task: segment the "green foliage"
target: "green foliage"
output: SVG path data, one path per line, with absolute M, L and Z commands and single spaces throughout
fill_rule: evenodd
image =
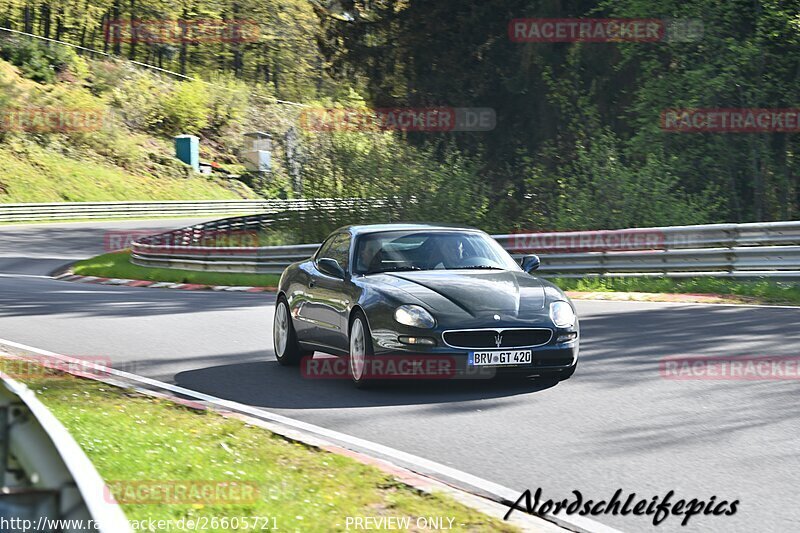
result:
M 115 54 L 130 59 L 149 63 L 184 74 L 209 76 L 218 73 L 234 76 L 251 84 L 262 84 L 271 92 L 284 99 L 297 100 L 316 97 L 336 90 L 324 68 L 324 59 L 315 42 L 320 22 L 313 3 L 306 0 L 198 0 L 190 3 L 167 0 L 132 1 L 84 0 L 41 0 L 21 2 L 17 0 L 0 0 L 4 26 Z M 53 78 L 52 67 L 58 70 L 58 63 L 20 39 L 16 65 L 26 65 L 32 79 L 49 83 Z M 152 35 L 170 35 L 167 39 L 133 40 L 129 23 L 133 18 L 148 27 Z M 181 39 L 179 31 L 169 34 L 164 29 L 177 28 L 179 23 L 188 29 L 187 38 Z
M 748 281 L 706 277 L 698 278 L 626 277 L 624 278 L 554 278 L 550 280 L 564 290 L 587 292 L 628 292 L 727 295 L 754 299 L 758 302 L 767 303 L 796 305 L 800 304 L 800 284 L 793 282 L 775 281 L 764 279 Z
M 211 99 L 205 83 L 198 81 L 179 83 L 169 96 L 161 100 L 159 109 L 160 129 L 171 136 L 181 133 L 190 134 L 196 134 L 207 127 L 209 123 L 209 115 Z
M 611 132 L 607 131 L 598 133 L 585 143 L 579 141 L 575 148 L 575 158 L 561 170 L 562 174 L 558 179 L 562 192 L 557 201 L 558 208 L 554 214 L 555 226 L 560 228 L 579 229 L 603 228 L 608 229 L 701 223 L 709 219 L 711 200 L 700 202 L 681 191 L 678 178 L 671 172 L 670 165 L 665 164 L 655 155 L 648 156 L 645 162 L 639 165 L 626 163 Z
M 172 141 L 137 131 L 126 122 L 136 116 L 133 108 L 114 98 L 111 89 L 100 96 L 78 80 L 41 84 L 21 77 L 21 71 L 4 61 L 0 61 L 0 111 L 38 109 L 57 115 L 63 111 L 86 117 L 94 117 L 89 128 L 43 131 L 28 131 L 15 127 L 16 122 L 10 122 L 0 138 L 0 202 L 38 202 L 128 200 L 229 199 L 254 197 L 253 193 L 237 181 L 193 175 L 174 157 Z M 159 100 L 157 91 L 130 91 L 136 103 L 151 102 L 156 110 Z M 151 83 L 153 87 L 168 87 L 151 75 L 138 78 L 117 77 L 118 82 Z M 86 81 L 91 84 L 91 74 Z
M 493 205 L 515 224 L 560 227 L 618 227 L 623 225 L 792 219 L 800 215 L 800 168 L 798 136 L 784 133 L 742 134 L 683 134 L 666 132 L 661 129 L 661 111 L 670 108 L 794 108 L 800 100 L 798 79 L 800 48 L 797 0 L 740 2 L 636 0 L 534 4 L 523 0 L 470 2 L 446 0 L 436 2 L 379 0 L 345 3 L 346 14 L 328 12 L 322 44 L 333 71 L 341 81 L 364 78 L 369 102 L 384 106 L 412 106 L 438 105 L 491 107 L 497 111 L 497 129 L 490 134 L 468 134 L 453 136 L 461 153 L 479 157 Z M 509 19 L 525 17 L 580 18 L 642 18 L 700 22 L 705 31 L 681 40 L 670 37 L 661 42 L 571 43 L 515 43 L 507 37 Z M 416 144 L 438 146 L 440 139 L 416 135 Z
M 2 37 L 0 41 L 0 59 L 8 61 L 21 69 L 22 73 L 28 78 L 41 83 L 54 83 L 58 74 L 68 72 L 79 79 L 83 79 L 87 73 L 87 67 L 85 61 L 77 55 L 72 48 L 60 46 L 49 46 L 41 42 L 23 38 L 16 38 Z
M 668 108 L 795 108 L 799 100 L 800 29 L 798 0 L 739 2 L 633 0 L 537 4 L 522 0 L 319 2 L 300 0 L 199 0 L 190 6 L 162 0 L 147 2 L 64 1 L 55 17 L 54 2 L 43 0 L 34 11 L 14 0 L 0 0 L 8 25 L 142 61 L 214 82 L 180 82 L 120 63 L 90 61 L 87 65 L 70 50 L 16 38 L 0 50 L 32 79 L 45 83 L 71 76 L 112 108 L 126 131 L 72 136 L 91 152 L 126 168 L 177 175 L 169 163 L 169 137 L 179 132 L 201 135 L 204 158 L 241 170 L 242 133 L 260 129 L 274 134 L 272 173 L 242 178 L 264 196 L 377 196 L 402 199 L 384 218 L 425 219 L 472 223 L 494 231 L 593 228 L 789 219 L 800 215 L 800 136 L 782 133 L 744 134 L 676 134 L 661 129 L 661 112 Z M 491 132 L 437 133 L 301 133 L 295 147 L 287 138 L 298 128 L 298 107 L 269 103 L 271 97 L 343 107 L 491 107 L 497 114 L 497 127 Z M 507 38 L 508 21 L 517 17 L 637 17 L 701 21 L 705 31 L 688 39 L 646 43 L 516 43 Z M 217 41 L 159 43 L 116 41 L 101 28 L 104 20 L 132 19 L 147 21 L 237 20 L 257 24 L 244 42 Z
M 215 134 L 219 134 L 227 128 L 240 126 L 246 115 L 249 102 L 249 91 L 246 84 L 231 77 L 216 76 L 205 88 L 208 95 L 207 114 L 207 128 Z
M 415 148 L 396 133 L 327 132 L 305 135 L 302 175 L 304 194 L 313 197 L 375 197 L 389 199 L 390 208 L 367 213 L 349 213 L 346 219 L 356 222 L 424 221 L 460 223 L 481 225 L 488 208 L 488 192 L 483 185 L 475 161 L 445 147 L 440 160 L 432 149 Z M 314 226 L 320 237 L 344 221 L 333 218 Z

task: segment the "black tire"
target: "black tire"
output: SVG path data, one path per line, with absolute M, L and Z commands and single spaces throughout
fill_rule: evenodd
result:
M 375 379 L 372 375 L 372 361 L 374 357 L 374 353 L 370 329 L 364 313 L 357 310 L 350 324 L 348 336 L 349 342 L 348 368 L 352 381 L 356 387 L 362 389 L 367 388 L 375 383 Z M 358 350 L 354 351 L 354 341 L 358 344 L 353 335 L 359 335 L 359 328 L 363 341 L 363 364 L 360 375 L 357 368 L 358 362 L 358 356 L 354 357 L 354 353 L 358 353 Z
M 289 310 L 288 303 L 282 295 L 278 300 L 276 304 L 273 325 L 273 346 L 276 358 L 279 364 L 283 366 L 298 366 L 302 357 L 311 353 L 301 349 L 298 343 L 296 334 Z M 279 341 L 279 323 L 280 313 L 282 313 L 286 321 L 284 326 L 286 343 L 282 350 Z

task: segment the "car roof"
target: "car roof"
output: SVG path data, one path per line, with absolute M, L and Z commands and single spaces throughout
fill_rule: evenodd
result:
M 450 231 L 457 230 L 473 232 L 479 232 L 479 229 L 467 226 L 444 224 L 412 223 L 387 223 L 383 224 L 350 225 L 339 228 L 333 233 L 342 232 L 349 232 L 354 236 L 372 233 L 394 231 L 439 230 Z

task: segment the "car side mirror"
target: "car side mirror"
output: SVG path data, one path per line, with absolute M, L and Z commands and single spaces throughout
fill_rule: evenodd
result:
M 539 268 L 541 262 L 539 256 L 532 254 L 531 255 L 527 255 L 522 258 L 521 266 L 524 271 L 528 273 Z
M 320 258 L 318 261 L 318 266 L 320 271 L 326 274 L 337 278 L 344 279 L 345 277 L 345 272 L 344 270 L 335 259 L 329 258 Z

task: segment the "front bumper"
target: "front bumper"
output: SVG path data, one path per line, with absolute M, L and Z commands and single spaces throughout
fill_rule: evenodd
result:
M 377 358 L 385 358 L 388 367 L 397 368 L 390 364 L 406 359 L 416 362 L 414 377 L 425 378 L 443 378 L 489 379 L 501 375 L 533 375 L 563 371 L 570 369 L 577 363 L 580 342 L 578 324 L 570 328 L 553 328 L 553 334 L 548 344 L 527 348 L 491 348 L 457 349 L 445 344 L 442 338 L 442 330 L 414 331 L 401 331 L 382 329 L 372 331 L 374 354 Z M 468 364 L 470 351 L 510 351 L 519 349 L 532 351 L 532 362 L 528 364 L 493 366 L 471 366 Z M 400 342 L 400 337 L 417 336 L 431 338 L 436 341 L 436 346 L 431 346 L 419 344 L 411 345 Z M 575 333 L 575 339 L 568 342 L 558 342 L 559 337 L 568 333 Z M 529 327 L 545 327 L 541 325 L 526 324 L 503 325 L 508 328 Z

